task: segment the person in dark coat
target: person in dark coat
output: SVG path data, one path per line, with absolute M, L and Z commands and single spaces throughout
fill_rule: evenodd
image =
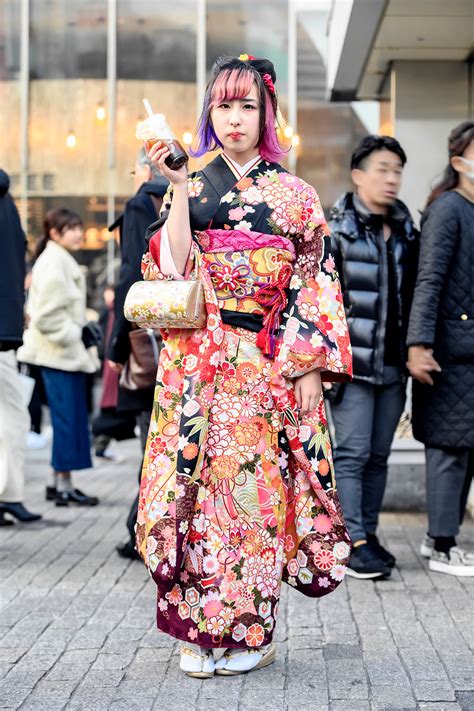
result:
M 22 503 L 24 488 L 24 456 L 29 425 L 29 417 L 26 400 L 23 394 L 22 380 L 17 368 L 16 352 L 23 342 L 24 316 L 24 295 L 26 243 L 18 212 L 9 191 L 10 181 L 6 172 L 0 169 L 0 394 L 0 526 L 10 525 L 14 522 L 6 514 L 26 523 L 41 519 L 41 515 L 30 513 Z
M 474 556 L 456 546 L 456 539 L 464 514 L 474 469 L 474 293 L 473 286 L 474 264 L 474 122 L 468 121 L 455 128 L 449 136 L 449 163 L 441 182 L 432 192 L 422 219 L 420 265 L 408 331 L 409 370 L 415 380 L 413 388 L 413 431 L 415 438 L 425 444 L 428 517 L 429 529 L 421 547 L 421 554 L 430 558 L 429 567 L 432 571 L 461 576 L 474 576 Z
M 99 316 L 99 327 L 102 335 L 98 349 L 100 358 L 103 362 L 102 371 L 102 390 L 100 402 L 100 411 L 94 418 L 92 424 L 92 431 L 94 438 L 95 455 L 98 460 L 120 462 L 121 458 L 112 451 L 109 446 L 112 440 L 120 441 L 134 438 L 136 421 L 133 412 L 117 411 L 118 397 L 119 374 L 110 368 L 110 362 L 106 357 L 115 319 L 114 308 L 115 290 L 113 286 L 109 285 L 104 290 L 104 307 Z
M 115 321 L 108 353 L 110 367 L 119 374 L 130 357 L 131 349 L 129 335 L 132 329 L 132 324 L 124 318 L 123 307 L 127 293 L 132 284 L 141 279 L 141 260 L 146 248 L 145 234 L 148 226 L 156 220 L 169 183 L 161 176 L 148 158 L 145 151 L 141 149 L 138 154 L 134 172 L 134 185 L 136 193 L 126 204 L 124 212 L 108 230 L 120 229 L 120 245 L 122 261 L 119 279 L 115 292 Z M 144 452 L 153 402 L 154 386 L 145 389 L 132 391 L 119 387 L 117 411 L 134 411 L 139 426 L 142 451 Z M 138 506 L 138 494 L 131 507 L 127 521 L 129 540 L 116 548 L 120 556 L 128 558 L 139 558 L 135 548 L 135 528 Z M 141 465 L 138 476 L 140 481 Z
M 363 579 L 388 577 L 395 562 L 395 557 L 379 543 L 376 532 L 385 489 L 388 467 L 387 462 L 396 428 L 404 406 L 407 378 L 405 340 L 409 313 L 416 275 L 418 234 L 407 207 L 397 198 L 406 157 L 398 141 L 391 137 L 370 135 L 364 138 L 352 156 L 351 175 L 357 191 L 342 195 L 332 209 L 329 223 L 335 266 L 340 277 L 353 355 L 353 382 L 332 386 L 329 396 L 336 435 L 334 462 L 338 490 L 346 521 L 354 546 L 346 574 Z

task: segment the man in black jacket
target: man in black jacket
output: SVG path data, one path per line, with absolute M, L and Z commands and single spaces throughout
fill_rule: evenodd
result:
M 156 220 L 168 183 L 156 170 L 142 148 L 138 155 L 134 171 L 134 184 L 136 193 L 126 204 L 124 212 L 109 229 L 111 231 L 119 226 L 120 232 L 120 244 L 122 260 L 119 279 L 115 292 L 115 319 L 108 356 L 110 365 L 119 374 L 130 356 L 130 341 L 129 336 L 132 326 L 124 317 L 123 308 L 126 295 L 132 284 L 141 279 L 141 258 L 146 249 L 145 233 L 149 225 Z M 129 392 L 119 387 L 118 410 L 135 411 L 140 431 L 142 451 L 144 451 L 153 401 L 154 387 Z M 124 545 L 116 547 L 120 556 L 128 558 L 139 558 L 135 548 L 135 539 L 134 528 L 136 521 L 138 506 L 138 495 L 132 505 L 127 521 L 129 539 Z
M 406 331 L 416 276 L 418 245 L 418 235 L 408 209 L 397 197 L 407 156 L 396 139 L 385 136 L 366 136 L 354 152 L 351 163 L 351 175 L 357 191 L 340 196 L 331 213 L 330 225 L 334 257 L 341 281 L 353 353 L 354 382 L 336 387 L 330 394 L 336 438 L 334 461 L 338 491 L 354 547 L 347 574 L 363 579 L 389 576 L 396 559 L 378 541 L 376 531 L 387 478 L 387 462 L 393 438 L 405 401 L 406 371 Z
M 21 377 L 18 372 L 15 352 L 22 344 L 24 321 L 24 293 L 26 241 L 21 225 L 19 215 L 9 191 L 9 176 L 0 169 L 0 394 L 0 526 L 12 525 L 13 521 L 9 518 L 5 518 L 5 514 L 13 516 L 22 522 L 27 523 L 41 519 L 40 515 L 29 512 L 22 503 L 24 487 L 24 455 L 29 424 L 29 415 L 23 392 Z

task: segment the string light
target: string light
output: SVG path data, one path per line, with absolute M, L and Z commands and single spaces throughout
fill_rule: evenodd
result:
M 293 134 L 292 138 L 291 139 L 291 143 L 293 147 L 298 147 L 300 144 L 300 136 L 297 134 Z
M 105 108 L 102 103 L 99 103 L 96 109 L 96 116 L 97 120 L 101 121 L 105 120 L 106 116 L 106 112 Z
M 75 134 L 73 130 L 70 130 L 67 135 L 66 140 L 66 145 L 69 149 L 73 149 L 75 148 L 77 143 L 77 139 Z
M 193 134 L 189 131 L 185 131 L 182 136 L 183 143 L 186 145 L 191 145 L 193 141 Z
M 293 137 L 294 131 L 291 125 L 287 125 L 284 129 L 284 136 L 289 139 L 290 139 Z

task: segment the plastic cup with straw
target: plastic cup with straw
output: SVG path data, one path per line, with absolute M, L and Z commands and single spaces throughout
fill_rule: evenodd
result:
M 165 164 L 172 170 L 177 170 L 185 164 L 188 160 L 188 156 L 176 138 L 168 124 L 165 115 L 161 114 L 154 114 L 150 103 L 148 99 L 144 97 L 143 101 L 147 114 L 145 121 L 138 123 L 136 129 L 136 137 L 143 142 L 148 155 L 155 144 L 160 144 L 167 147 L 171 154 L 165 159 Z

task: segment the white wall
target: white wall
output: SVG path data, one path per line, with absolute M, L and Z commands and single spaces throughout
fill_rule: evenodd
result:
M 404 172 L 404 179 L 400 197 L 408 206 L 417 223 L 419 222 L 419 211 L 423 209 L 431 186 L 447 164 L 447 136 L 456 125 L 469 118 L 469 112 L 473 108 L 469 97 L 472 90 L 469 81 L 468 64 L 463 62 L 399 61 L 393 64 L 391 76 L 391 100 L 394 135 L 400 142 L 407 154 L 408 162 Z

